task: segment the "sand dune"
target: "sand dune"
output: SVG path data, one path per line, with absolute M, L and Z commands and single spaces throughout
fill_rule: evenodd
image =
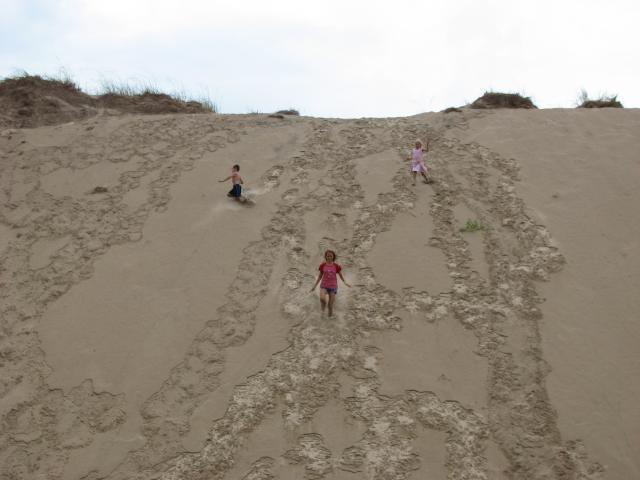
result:
M 640 114 L 634 110 L 601 110 L 469 111 L 391 119 L 343 120 L 253 115 L 102 115 L 63 125 L 0 131 L 1 390 L 0 477 L 10 479 L 299 479 L 508 479 L 622 479 L 640 477 L 639 353 L 640 229 L 637 223 Z M 340 287 L 334 318 L 323 316 L 311 288 L 325 248 L 335 249 L 352 288 Z M 405 155 L 415 138 L 431 139 L 433 184 L 410 186 Z M 237 162 L 256 205 L 241 205 L 225 197 L 230 186 L 216 182 Z M 481 230 L 464 231 L 467 220 L 476 220 Z

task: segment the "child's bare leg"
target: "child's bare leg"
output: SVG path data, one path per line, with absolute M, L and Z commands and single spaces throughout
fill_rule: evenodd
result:
M 329 295 L 328 308 L 328 313 L 329 317 L 331 317 L 333 312 L 333 306 L 335 302 L 335 295 L 334 293 L 330 293 Z
M 321 288 L 320 293 L 320 297 L 321 311 L 324 312 L 327 304 L 327 300 L 326 296 L 327 294 L 325 290 Z M 331 312 L 331 307 L 330 310 Z
M 413 171 L 412 174 L 412 178 L 413 184 L 415 187 L 416 183 L 416 178 L 417 172 Z
M 425 172 L 421 172 L 424 179 L 425 184 L 426 183 L 429 183 L 429 179 L 426 174 Z

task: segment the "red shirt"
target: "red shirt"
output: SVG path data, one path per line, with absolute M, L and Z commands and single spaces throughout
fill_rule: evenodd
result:
M 337 284 L 337 275 L 341 270 L 341 266 L 336 263 L 328 264 L 324 262 L 319 266 L 319 271 L 323 273 L 321 284 L 321 288 L 329 288 L 336 289 L 338 285 Z

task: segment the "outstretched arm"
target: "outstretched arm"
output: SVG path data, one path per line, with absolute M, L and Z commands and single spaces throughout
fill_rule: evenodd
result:
M 321 279 L 323 275 L 323 272 L 320 272 L 314 285 L 310 291 L 311 292 L 313 292 L 317 286 Z
M 348 283 L 346 281 L 342 275 L 341 271 L 340 273 L 339 271 L 338 274 L 341 279 L 346 286 L 350 287 L 352 286 Z
M 220 182 L 220 183 L 228 181 L 231 177 L 232 176 L 229 176 L 222 180 L 217 181 Z

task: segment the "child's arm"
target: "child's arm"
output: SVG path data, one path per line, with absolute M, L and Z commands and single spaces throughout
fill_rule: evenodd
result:
M 428 140 L 426 145 L 426 149 L 422 149 L 427 152 L 428 152 L 430 148 L 429 149 L 430 145 L 430 140 Z
M 323 275 L 323 272 L 320 272 L 314 285 L 310 291 L 311 292 L 313 292 L 317 286 L 321 279 Z
M 229 176 L 222 180 L 217 181 L 221 183 L 224 182 L 225 182 L 231 178 L 231 176 Z
M 346 281 L 342 275 L 341 271 L 340 273 L 339 271 L 338 274 L 341 279 L 346 286 L 350 287 L 352 286 L 348 283 Z
M 244 184 L 243 180 L 241 176 L 238 176 L 238 177 L 240 184 Z

